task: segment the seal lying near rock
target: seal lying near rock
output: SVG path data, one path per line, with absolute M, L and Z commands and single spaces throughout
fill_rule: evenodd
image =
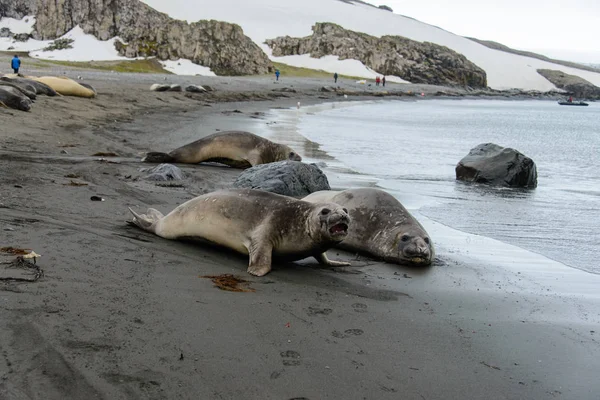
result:
M 302 161 L 301 157 L 288 146 L 276 143 L 246 131 L 227 131 L 215 133 L 171 151 L 170 153 L 150 152 L 142 159 L 143 162 L 156 163 L 180 163 L 195 164 L 203 162 L 217 162 L 231 167 L 244 169 L 261 164 L 287 160 Z
M 5 86 L 0 86 L 0 106 L 16 109 L 24 111 L 29 111 L 33 102 L 30 99 L 17 89 L 13 87 Z
M 332 202 L 347 208 L 353 223 L 346 239 L 336 247 L 354 252 L 365 253 L 390 263 L 423 266 L 431 264 L 435 257 L 434 247 L 426 231 L 421 225 L 402 205 L 398 200 L 388 193 L 382 190 L 371 188 L 358 188 L 341 191 L 319 191 L 306 196 L 302 200 L 315 203 L 326 202 Z
M 92 98 L 96 96 L 95 91 L 82 85 L 75 81 L 66 77 L 42 76 L 44 77 L 28 77 L 28 78 L 45 84 L 53 89 L 58 93 L 65 96 L 71 96 L 87 98 Z
M 0 80 L 25 84 L 34 87 L 37 95 L 57 96 L 57 92 L 46 84 L 34 80 L 21 77 L 15 76 L 5 76 L 0 78 Z
M 135 218 L 130 223 L 166 239 L 191 238 L 200 238 L 227 247 L 240 253 L 249 255 L 249 264 L 247 272 L 253 275 L 262 276 L 270 272 L 273 257 L 289 260 L 298 260 L 312 256 L 322 264 L 333 266 L 346 266 L 350 263 L 329 260 L 324 252 L 344 240 L 347 236 L 350 219 L 346 210 L 336 204 L 319 203 L 313 204 L 292 198 L 262 191 L 243 189 L 241 190 L 223 190 L 206 194 L 185 202 L 165 216 L 157 210 L 149 208 L 146 214 L 140 215 L 129 209 Z

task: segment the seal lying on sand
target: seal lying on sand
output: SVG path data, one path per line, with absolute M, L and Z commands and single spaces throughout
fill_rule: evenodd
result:
M 0 78 L 0 80 L 25 84 L 30 85 L 35 88 L 36 94 L 41 95 L 54 96 L 58 95 L 56 91 L 47 85 L 41 82 L 36 81 L 32 79 L 9 75 L 10 76 L 5 76 Z
M 64 77 L 45 76 L 43 77 L 27 77 L 29 78 L 45 84 L 49 86 L 57 92 L 65 96 L 72 96 L 88 98 L 92 98 L 96 95 L 95 91 L 87 87 L 81 85 L 77 82 L 71 79 Z
M 426 231 L 421 225 L 402 205 L 396 198 L 382 190 L 371 188 L 357 188 L 340 191 L 319 191 L 306 196 L 302 200 L 310 202 L 333 202 L 347 208 L 353 223 L 346 239 L 336 247 L 355 252 L 366 253 L 391 263 L 415 265 L 430 265 L 435 257 L 434 247 Z
M 346 266 L 350 263 L 330 261 L 324 252 L 346 238 L 350 219 L 346 210 L 337 204 L 319 203 L 313 204 L 292 198 L 258 190 L 244 189 L 237 190 L 232 189 L 213 192 L 197 197 L 182 204 L 165 216 L 157 210 L 149 208 L 146 214 L 139 215 L 129 208 L 134 217 L 130 223 L 164 238 L 173 239 L 188 237 L 205 239 L 249 256 L 248 274 L 263 276 L 271 270 L 272 256 L 289 260 L 299 260 L 311 256 L 316 258 L 320 263 L 331 266 Z
M 36 100 L 36 91 L 34 87 L 30 85 L 26 84 L 22 84 L 15 82 L 11 82 L 3 80 L 0 80 L 0 87 L 5 86 L 7 87 L 11 87 L 15 88 L 21 92 L 26 96 L 32 100 Z
M 215 133 L 171 151 L 170 153 L 150 152 L 142 159 L 143 162 L 160 163 L 183 163 L 194 164 L 202 162 L 218 162 L 232 167 L 245 169 L 257 165 L 286 160 L 301 161 L 302 159 L 296 152 L 286 145 L 279 144 L 246 131 L 227 131 Z
M 0 106 L 16 109 L 24 111 L 29 111 L 32 105 L 32 101 L 16 88 L 7 86 L 0 86 Z

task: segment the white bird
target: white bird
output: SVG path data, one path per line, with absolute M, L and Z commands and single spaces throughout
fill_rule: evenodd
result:
M 298 102 L 297 105 L 298 110 L 300 108 L 300 104 L 302 103 Z

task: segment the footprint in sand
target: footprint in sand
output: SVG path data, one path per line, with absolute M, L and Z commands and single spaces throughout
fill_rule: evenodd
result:
M 327 315 L 331 314 L 333 310 L 328 308 L 310 307 L 308 307 L 308 309 L 307 313 L 309 316 L 322 315 Z
M 348 329 L 343 332 L 344 333 L 337 331 L 333 331 L 331 335 L 337 338 L 347 338 L 351 336 L 358 336 L 363 335 L 364 331 L 360 329 Z
M 367 311 L 367 305 L 362 303 L 354 303 L 353 305 L 352 303 L 352 308 L 353 308 L 355 312 L 362 313 L 366 313 Z
M 293 351 L 289 350 L 287 351 L 281 352 L 280 355 L 282 358 L 282 362 L 284 366 L 297 366 L 301 365 L 300 357 L 300 353 Z

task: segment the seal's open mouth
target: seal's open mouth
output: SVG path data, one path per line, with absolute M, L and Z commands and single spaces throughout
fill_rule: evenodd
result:
M 344 223 L 338 223 L 329 229 L 329 232 L 332 234 L 342 234 L 340 233 L 346 234 L 348 229 L 348 225 Z

